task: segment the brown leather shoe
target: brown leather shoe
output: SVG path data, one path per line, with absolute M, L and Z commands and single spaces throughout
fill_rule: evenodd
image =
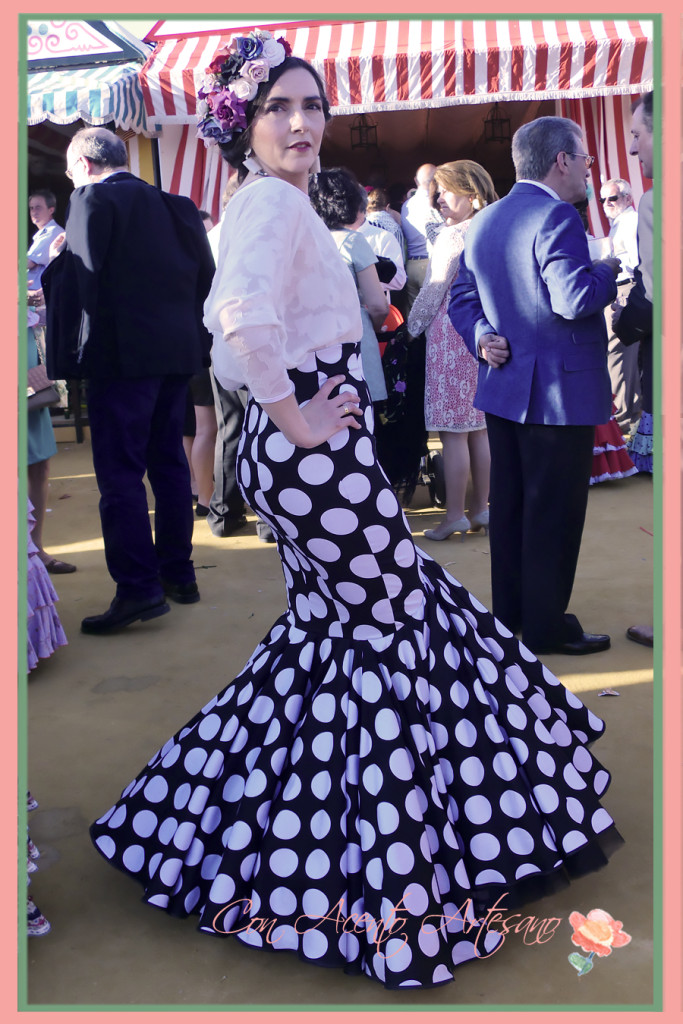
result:
M 626 632 L 627 638 L 644 646 L 653 647 L 653 627 L 644 625 L 636 625 L 628 628 Z

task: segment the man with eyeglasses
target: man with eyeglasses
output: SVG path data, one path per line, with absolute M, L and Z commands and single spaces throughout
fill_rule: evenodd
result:
M 622 270 L 617 282 L 618 292 L 616 303 L 623 306 L 633 285 L 635 269 L 638 263 L 637 232 L 637 214 L 632 204 L 632 193 L 630 183 L 617 177 L 602 184 L 600 201 L 603 205 L 605 215 L 610 222 L 609 236 L 612 254 L 621 261 Z M 606 319 L 608 334 L 608 370 L 612 386 L 616 420 L 623 435 L 629 436 L 635 433 L 641 411 L 640 388 L 640 376 L 637 346 L 625 346 L 612 331 L 612 310 L 609 306 L 606 311 Z
M 543 117 L 523 125 L 513 137 L 512 154 L 517 180 L 510 194 L 478 213 L 467 235 L 458 275 L 452 287 L 448 316 L 480 363 L 475 406 L 485 411 L 491 453 L 490 534 L 493 613 L 535 653 L 593 654 L 609 648 L 610 636 L 585 632 L 576 616 L 568 613 L 587 505 L 595 425 L 608 422 L 611 414 L 611 389 L 607 366 L 607 334 L 603 309 L 615 299 L 620 263 L 612 257 L 591 262 L 584 226 L 573 204 L 585 200 L 587 179 L 595 158 L 587 154 L 579 125 L 566 118 Z

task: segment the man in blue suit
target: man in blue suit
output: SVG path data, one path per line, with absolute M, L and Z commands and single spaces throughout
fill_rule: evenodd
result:
M 611 402 L 604 309 L 616 297 L 619 260 L 608 258 L 591 263 L 585 231 L 573 204 L 586 198 L 586 181 L 594 158 L 587 154 L 579 125 L 567 118 L 543 117 L 522 126 L 513 137 L 512 152 L 517 181 L 509 195 L 479 213 L 468 232 L 459 273 L 452 287 L 448 316 L 480 363 L 475 406 L 485 411 L 491 452 L 490 529 L 493 613 L 536 653 L 589 654 L 609 648 L 608 635 L 585 633 L 576 616 L 567 614 L 581 542 L 591 470 L 594 425 L 609 421 Z

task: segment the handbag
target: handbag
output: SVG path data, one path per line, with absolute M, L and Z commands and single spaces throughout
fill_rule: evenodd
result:
M 60 403 L 60 396 L 53 382 L 49 379 L 44 365 L 40 363 L 28 370 L 27 396 L 28 404 L 28 411 L 34 411 Z

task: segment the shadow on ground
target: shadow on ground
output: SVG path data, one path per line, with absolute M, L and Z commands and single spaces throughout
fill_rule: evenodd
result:
M 652 620 L 652 487 L 647 477 L 593 487 L 572 608 L 588 630 L 612 634 L 612 650 L 586 658 L 547 657 L 546 664 L 608 724 L 606 734 L 593 751 L 614 777 L 604 802 L 627 842 L 605 869 L 524 910 L 524 916 L 561 919 L 549 940 L 540 944 L 513 932 L 489 959 L 459 967 L 453 983 L 428 991 L 387 991 L 372 981 L 299 962 L 294 955 L 246 948 L 232 938 L 216 938 L 196 932 L 196 919 L 176 920 L 141 903 L 138 885 L 109 867 L 91 847 L 86 826 L 108 808 L 155 750 L 236 674 L 284 607 L 284 584 L 275 548 L 258 543 L 252 526 L 232 539 L 215 540 L 202 520 L 195 527 L 195 560 L 202 599 L 196 606 L 173 606 L 170 614 L 108 638 L 81 635 L 80 618 L 105 610 L 114 593 L 101 550 L 96 489 L 88 445 L 62 445 L 52 464 L 53 479 L 45 535 L 47 549 L 78 564 L 77 574 L 54 578 L 60 598 L 59 611 L 70 643 L 31 673 L 28 684 L 28 782 L 41 807 L 30 815 L 31 835 L 42 851 L 39 871 L 32 875 L 31 892 L 53 926 L 49 936 L 29 939 L 27 1009 L 68 1007 L 293 1008 L 345 1009 L 554 1006 L 648 1006 L 652 1003 L 653 725 L 652 651 L 627 641 L 623 632 L 630 623 Z M 415 539 L 486 604 L 490 603 L 488 538 L 481 534 L 438 544 L 419 539 L 423 529 L 438 522 L 438 511 L 418 507 L 428 499 L 421 488 L 408 515 Z M 569 913 L 601 908 L 622 921 L 633 942 L 596 963 L 592 973 L 580 978 L 566 958 L 573 951 Z M 620 696 L 598 696 L 605 687 L 617 690 Z

